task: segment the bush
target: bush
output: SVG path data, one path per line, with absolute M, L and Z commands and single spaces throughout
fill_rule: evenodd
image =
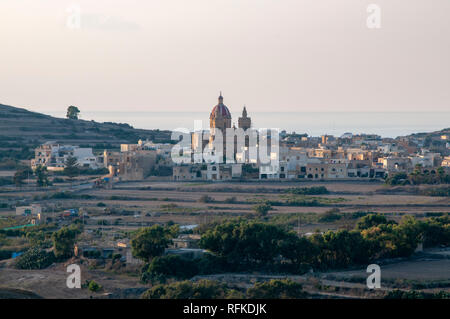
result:
M 56 261 L 53 252 L 47 252 L 36 247 L 33 247 L 17 258 L 16 265 L 17 269 L 41 269 L 45 268 L 49 266 Z
M 438 188 L 434 188 L 428 189 L 423 191 L 423 194 L 429 196 L 450 197 L 450 187 L 442 187 Z
M 232 204 L 237 202 L 237 201 L 236 197 L 232 196 L 234 197 L 227 198 L 223 201 L 226 203 Z
M 389 293 L 383 298 L 388 299 L 450 299 L 450 293 L 444 291 L 440 291 L 436 293 L 427 293 L 419 291 L 412 290 L 410 291 L 404 291 L 396 289 L 392 291 L 387 292 Z
M 216 281 L 206 280 L 201 280 L 197 282 L 183 281 L 165 285 L 157 285 L 145 292 L 142 296 L 143 299 L 224 299 L 232 295 L 236 298 L 236 291 L 229 289 L 226 285 Z
M 265 217 L 267 214 L 272 208 L 271 204 L 267 202 L 263 202 L 265 203 L 261 203 L 253 207 L 253 209 L 258 216 L 261 217 Z
M 423 222 L 423 231 L 424 243 L 425 247 L 431 247 L 435 246 L 440 245 L 450 246 L 450 220 L 447 216 L 439 218 L 431 218 Z
M 182 259 L 181 257 L 174 255 L 166 255 L 168 256 L 155 257 L 150 264 L 145 265 L 142 270 L 141 280 L 144 282 L 152 281 L 152 283 L 156 279 L 160 281 L 165 281 L 165 278 L 188 279 L 196 275 L 198 271 L 197 263 L 194 261 Z
M 290 188 L 285 191 L 288 193 L 300 195 L 315 195 L 328 194 L 329 192 L 327 188 L 323 186 L 319 186 L 315 187 L 301 187 Z
M 93 292 L 97 292 L 101 290 L 102 288 L 102 286 L 97 283 L 93 280 L 92 279 L 89 283 L 88 287 L 89 291 Z
M 304 298 L 308 295 L 302 290 L 302 285 L 293 281 L 289 280 L 269 280 L 271 281 L 261 283 L 257 283 L 251 288 L 247 289 L 247 297 L 251 299 L 293 299 Z
M 319 218 L 319 222 L 333 222 L 337 220 L 340 220 L 342 216 L 341 217 L 340 210 L 336 208 L 334 209 L 332 209 L 326 212 Z
M 207 195 L 205 195 L 201 196 L 198 200 L 198 202 L 203 203 L 209 203 L 214 202 L 214 199 L 211 197 Z
M 388 222 L 385 216 L 380 214 L 371 214 L 363 217 L 358 221 L 356 226 L 358 230 L 362 230 L 370 228 L 381 224 L 396 223 L 392 221 Z

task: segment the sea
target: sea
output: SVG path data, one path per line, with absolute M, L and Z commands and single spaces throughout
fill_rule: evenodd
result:
M 391 137 L 404 136 L 412 133 L 437 131 L 446 128 L 450 128 L 450 111 L 448 112 L 345 112 L 248 112 L 252 120 L 252 126 L 256 128 L 275 128 L 289 132 L 304 133 L 310 136 L 318 136 L 326 134 L 337 136 L 347 133 L 360 134 L 360 133 L 377 134 L 383 137 Z M 88 112 L 81 111 L 80 118 L 86 120 L 94 120 L 100 122 L 108 122 L 127 123 L 136 128 L 149 129 L 172 130 L 183 128 L 193 131 L 195 122 L 201 123 L 203 128 L 209 128 L 209 112 Z M 65 113 L 57 112 L 44 112 L 53 116 L 64 117 Z M 237 122 L 240 113 L 232 113 L 233 122 Z

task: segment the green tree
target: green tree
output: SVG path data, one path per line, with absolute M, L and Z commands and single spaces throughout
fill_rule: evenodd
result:
M 361 230 L 367 229 L 381 224 L 396 223 L 394 222 L 388 222 L 385 216 L 380 214 L 370 214 L 361 218 L 357 223 L 356 228 L 360 230 Z
M 17 186 L 21 186 L 23 183 L 23 181 L 29 177 L 29 175 L 33 173 L 31 169 L 27 167 L 20 167 L 15 173 L 13 179 L 15 185 Z
M 32 247 L 18 258 L 16 262 L 16 267 L 19 269 L 42 269 L 47 267 L 51 265 L 55 260 L 55 255 L 51 252 L 49 253 L 36 247 Z
M 389 223 L 391 224 L 380 224 L 361 231 L 361 234 L 365 240 L 369 243 L 368 251 L 372 258 L 372 259 L 385 258 L 408 257 L 412 254 L 423 237 L 422 224 L 411 217 L 403 220 L 400 225 Z
M 49 186 L 48 173 L 47 168 L 44 166 L 41 165 L 37 166 L 34 172 L 37 178 L 36 184 L 38 185 L 36 186 L 42 187 Z
M 79 229 L 71 227 L 64 227 L 59 230 L 53 233 L 52 236 L 54 251 L 55 256 L 59 259 L 66 259 L 72 257 L 73 255 L 76 238 L 80 231 Z
M 440 183 L 444 183 L 446 182 L 445 179 L 445 171 L 443 167 L 440 167 L 437 169 L 437 173 Z
M 307 238 L 303 237 L 299 238 L 295 233 L 289 233 L 285 239 L 280 243 L 280 251 L 281 255 L 287 259 L 291 263 L 289 269 L 290 270 L 296 273 L 303 273 L 309 269 L 315 257 L 319 252 L 316 246 L 310 242 Z
M 141 228 L 131 242 L 132 252 L 133 256 L 134 256 L 146 262 L 148 262 L 152 258 L 159 256 L 163 254 L 165 249 L 170 244 L 173 233 L 170 229 L 162 227 L 158 225 L 153 225 L 155 226 L 145 228 Z
M 142 274 L 141 278 L 143 282 L 154 281 L 154 279 L 161 281 L 165 281 L 166 278 L 188 279 L 194 276 L 198 273 L 198 268 L 196 262 L 191 260 L 187 260 L 175 255 L 169 255 L 165 256 L 160 256 L 153 258 L 151 263 L 144 266 L 142 270 Z
M 265 217 L 267 214 L 272 208 L 272 206 L 267 202 L 263 202 L 265 203 L 261 203 L 254 206 L 253 209 L 257 214 L 260 217 Z
M 340 230 L 336 232 L 329 231 L 322 235 L 320 234 L 316 234 L 311 237 L 311 242 L 318 248 L 318 253 L 315 257 L 315 266 L 322 269 L 333 268 L 344 268 L 354 264 L 364 264 L 370 260 L 370 255 L 369 242 L 364 239 L 359 231 L 354 231 Z
M 422 227 L 424 240 L 424 245 L 427 247 L 431 247 L 435 246 L 440 245 L 450 246 L 450 218 L 447 216 L 440 218 L 432 218 L 427 220 L 422 223 Z
M 272 225 L 256 222 L 240 221 L 228 222 L 219 225 L 203 234 L 200 241 L 200 247 L 207 249 L 221 257 L 224 257 L 231 264 L 237 265 L 242 264 L 261 264 L 263 265 L 271 263 L 280 253 L 280 242 L 286 238 L 287 234 L 282 228 Z
M 70 178 L 72 179 L 78 175 L 79 173 L 79 169 L 77 161 L 78 160 L 74 157 L 71 156 L 67 158 L 65 162 L 64 174 Z
M 72 119 L 76 120 L 78 119 L 78 115 L 80 112 L 80 110 L 75 106 L 70 106 L 67 108 L 67 112 L 66 116 L 68 119 Z

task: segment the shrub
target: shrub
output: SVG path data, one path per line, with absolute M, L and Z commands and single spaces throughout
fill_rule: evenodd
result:
M 271 204 L 267 202 L 263 202 L 265 203 L 261 203 L 253 207 L 253 210 L 259 215 L 257 216 L 263 217 L 267 215 L 267 214 L 272 208 Z
M 412 290 L 410 291 L 404 291 L 396 289 L 392 291 L 389 291 L 387 294 L 384 298 L 387 299 L 450 299 L 450 293 L 444 291 L 440 291 L 436 293 L 427 293 L 419 291 Z
M 141 280 L 144 282 L 152 281 L 153 282 L 155 278 L 160 281 L 164 281 L 167 277 L 171 278 L 182 279 L 188 279 L 194 276 L 198 273 L 198 269 L 196 261 L 187 260 L 175 255 L 166 255 L 168 256 L 155 257 L 150 264 L 145 265 L 142 270 Z
M 233 204 L 231 203 L 236 203 L 237 201 L 236 197 L 233 196 L 233 197 L 226 198 L 224 202 L 226 203 Z
M 380 214 L 370 214 L 363 217 L 358 221 L 356 225 L 357 229 L 362 230 L 366 229 L 382 224 L 395 223 L 392 221 L 393 222 L 388 222 L 385 216 Z
M 42 269 L 47 267 L 51 265 L 55 261 L 55 257 L 53 252 L 47 252 L 36 247 L 33 247 L 17 258 L 16 265 L 17 269 Z
M 320 222 L 333 222 L 337 220 L 340 220 L 341 218 L 340 210 L 336 208 L 329 210 L 322 215 L 319 219 Z
M 288 193 L 300 195 L 315 195 L 328 194 L 329 192 L 327 188 L 323 186 L 319 186 L 315 187 L 301 187 L 290 188 L 285 191 Z
M 293 281 L 289 280 L 269 280 L 271 281 L 261 283 L 257 283 L 251 288 L 247 289 L 247 297 L 251 299 L 293 299 L 304 298 L 308 295 L 302 290 L 302 285 Z
M 183 281 L 165 285 L 158 285 L 146 291 L 142 296 L 143 299 L 223 299 L 232 295 L 236 298 L 236 291 L 229 289 L 226 285 L 216 281 L 206 280 L 201 280 L 197 282 Z
M 209 203 L 214 202 L 214 199 L 211 197 L 207 195 L 202 195 L 198 200 L 198 202 L 203 203 Z
M 92 279 L 89 283 L 88 287 L 89 291 L 96 292 L 100 291 L 102 288 L 102 286 L 98 284 L 98 283 L 93 280 Z

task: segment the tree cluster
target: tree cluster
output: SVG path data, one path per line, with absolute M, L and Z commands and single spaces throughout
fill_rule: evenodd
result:
M 329 231 L 325 233 L 316 233 L 309 237 L 298 237 L 295 233 L 287 231 L 277 226 L 259 222 L 239 220 L 226 222 L 206 231 L 202 236 L 200 242 L 201 247 L 208 250 L 226 262 L 230 269 L 268 269 L 298 273 L 304 272 L 311 268 L 320 270 L 344 268 L 354 265 L 366 264 L 375 260 L 384 258 L 407 257 L 413 254 L 419 243 L 423 242 L 425 246 L 450 245 L 450 221 L 448 216 L 428 219 L 421 221 L 406 216 L 399 224 L 393 221 L 388 221 L 383 215 L 371 214 L 361 218 L 353 230 L 347 230 Z
M 56 257 L 60 260 L 68 259 L 73 256 L 74 252 L 74 247 L 76 240 L 77 235 L 81 232 L 77 227 L 64 227 L 59 230 L 53 233 L 52 237 L 53 243 L 54 253 Z
M 385 183 L 389 185 L 409 185 L 432 184 L 450 184 L 450 174 L 446 173 L 444 168 L 440 167 L 436 169 L 424 169 L 421 165 L 417 165 L 414 170 L 414 171 L 408 174 L 403 172 L 396 173 L 386 179 Z
M 241 299 L 245 298 L 252 299 L 295 299 L 306 298 L 307 294 L 302 290 L 302 285 L 290 280 L 272 280 L 265 282 L 257 283 L 251 288 L 238 290 L 231 288 L 225 284 L 217 281 L 205 280 L 201 280 L 196 282 L 186 281 L 157 285 L 145 292 L 142 296 L 143 299 L 222 299 L 237 298 Z

